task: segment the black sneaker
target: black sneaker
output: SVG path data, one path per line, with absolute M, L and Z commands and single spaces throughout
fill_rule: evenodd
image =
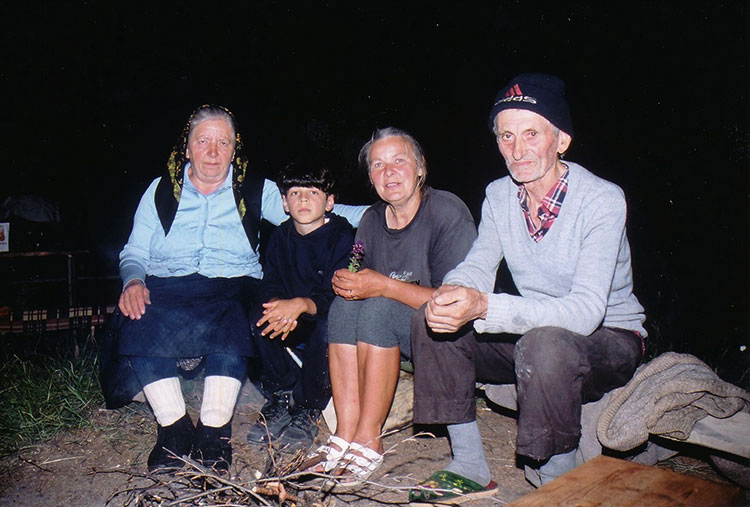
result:
M 186 456 L 190 454 L 193 442 L 194 434 L 194 427 L 189 415 L 187 413 L 182 417 L 170 425 L 165 426 L 157 425 L 157 441 L 148 458 L 147 465 L 150 472 L 175 470 L 181 468 L 184 464 L 181 460 L 173 456 L 172 453 L 177 456 Z
M 284 429 L 289 425 L 292 420 L 290 413 L 293 404 L 292 391 L 278 391 L 272 394 L 266 403 L 262 408 L 258 419 L 248 432 L 247 438 L 250 443 L 263 443 L 272 442 L 278 439 Z
M 318 433 L 319 427 L 318 423 L 321 415 L 321 410 L 312 408 L 300 407 L 295 407 L 291 414 L 291 421 L 281 434 L 279 440 L 288 450 L 295 451 L 301 448 L 308 449 L 313 443 L 314 439 Z
M 205 427 L 200 419 L 195 431 L 195 437 L 191 457 L 195 460 L 207 467 L 220 472 L 228 471 L 232 461 L 231 430 L 231 421 L 221 427 Z

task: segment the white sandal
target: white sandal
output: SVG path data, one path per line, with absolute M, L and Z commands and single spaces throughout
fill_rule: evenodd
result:
M 325 443 L 317 448 L 313 453 L 307 455 L 304 461 L 300 464 L 299 469 L 302 474 L 309 474 L 320 473 L 325 474 L 333 470 L 340 461 L 350 447 L 350 443 L 335 435 L 330 435 Z
M 374 450 L 352 441 L 349 446 L 349 450 L 345 453 L 343 457 L 339 462 L 337 470 L 333 472 L 335 479 L 331 481 L 335 488 L 350 488 L 354 486 L 358 486 L 368 479 L 379 467 L 383 462 L 383 455 Z

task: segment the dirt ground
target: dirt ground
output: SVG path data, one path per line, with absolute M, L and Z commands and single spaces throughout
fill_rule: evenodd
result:
M 93 428 L 65 433 L 46 443 L 24 451 L 18 456 L 1 464 L 7 471 L 0 476 L 0 504 L 26 507 L 44 505 L 87 506 L 109 506 L 170 505 L 170 500 L 188 496 L 180 487 L 183 483 L 172 476 L 155 480 L 146 474 L 146 460 L 155 440 L 155 422 L 146 404 L 135 403 L 115 411 L 99 409 L 92 415 Z M 290 490 L 303 504 L 332 506 L 347 505 L 406 505 L 408 488 L 449 462 L 449 445 L 445 435 L 415 436 L 416 429 L 410 426 L 385 438 L 385 448 L 391 450 L 382 466 L 372 478 L 373 482 L 350 494 L 326 494 L 315 488 L 301 491 Z M 489 409 L 484 401 L 479 400 L 478 418 L 490 467 L 500 490 L 493 498 L 478 501 L 471 505 L 504 505 L 532 491 L 533 487 L 525 481 L 522 469 L 517 466 L 514 451 L 516 424 L 515 418 Z M 248 428 L 255 420 L 264 399 L 252 387 L 245 387 L 242 392 L 233 424 L 234 461 L 229 481 L 233 484 L 252 485 L 259 473 L 278 472 L 293 458 L 290 454 L 248 444 L 245 439 Z M 720 481 L 707 464 L 695 459 L 678 460 L 673 460 L 672 468 L 681 468 L 680 472 Z M 199 405 L 198 389 L 185 385 L 190 415 L 197 421 Z M 219 501 L 195 500 L 194 505 L 219 505 Z M 324 423 L 317 440 L 324 440 L 329 433 Z M 270 505 L 278 505 L 278 497 L 265 496 Z M 271 470 L 272 456 L 279 466 Z M 155 494 L 163 499 L 161 504 Z

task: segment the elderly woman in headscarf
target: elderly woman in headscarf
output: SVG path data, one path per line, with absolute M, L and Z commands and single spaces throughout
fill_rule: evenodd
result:
M 317 473 L 329 472 L 336 477 L 338 486 L 354 486 L 368 478 L 383 461 L 382 428 L 390 409 L 399 375 L 400 358 L 411 356 L 410 337 L 411 318 L 441 284 L 444 275 L 462 261 L 476 236 L 474 221 L 466 205 L 454 194 L 425 185 L 427 167 L 422 148 L 412 136 L 402 130 L 391 127 L 377 130 L 360 151 L 359 159 L 381 201 L 372 206 L 363 216 L 356 237 L 364 251 L 359 270 L 340 269 L 334 275 L 332 283 L 337 297 L 329 310 L 329 353 L 330 373 L 337 424 L 335 432 L 326 443 L 309 455 L 300 467 L 304 472 Z
M 208 466 L 227 471 L 232 459 L 231 421 L 241 384 L 247 372 L 247 357 L 252 354 L 247 315 L 248 305 L 254 302 L 262 272 L 258 252 L 260 221 L 265 219 L 277 225 L 286 219 L 280 195 L 275 184 L 252 173 L 242 152 L 242 145 L 233 114 L 225 107 L 206 105 L 194 110 L 168 162 L 166 174 L 154 180 L 144 194 L 136 211 L 132 233 L 120 256 L 120 273 L 124 284 L 118 307 L 126 318 L 120 327 L 118 354 L 126 357 L 158 423 L 157 441 L 148 458 L 149 471 L 181 467 L 182 462 L 173 456 L 188 455 Z M 196 364 L 202 357 L 205 364 L 205 380 L 200 416 L 196 428 L 187 413 L 178 375 L 178 365 Z M 356 225 L 364 208 L 340 206 L 336 210 Z

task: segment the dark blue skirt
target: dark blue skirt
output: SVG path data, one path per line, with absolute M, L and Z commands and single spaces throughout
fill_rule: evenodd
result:
M 120 328 L 118 354 L 128 356 L 190 358 L 215 353 L 249 356 L 253 353 L 249 332 L 247 309 L 251 299 L 250 294 L 257 292 L 257 280 L 248 277 L 230 278 L 208 278 L 196 273 L 182 277 L 161 278 L 150 276 L 146 278 L 146 285 L 150 291 L 151 304 L 146 306 L 146 311 L 140 320 L 123 319 Z

